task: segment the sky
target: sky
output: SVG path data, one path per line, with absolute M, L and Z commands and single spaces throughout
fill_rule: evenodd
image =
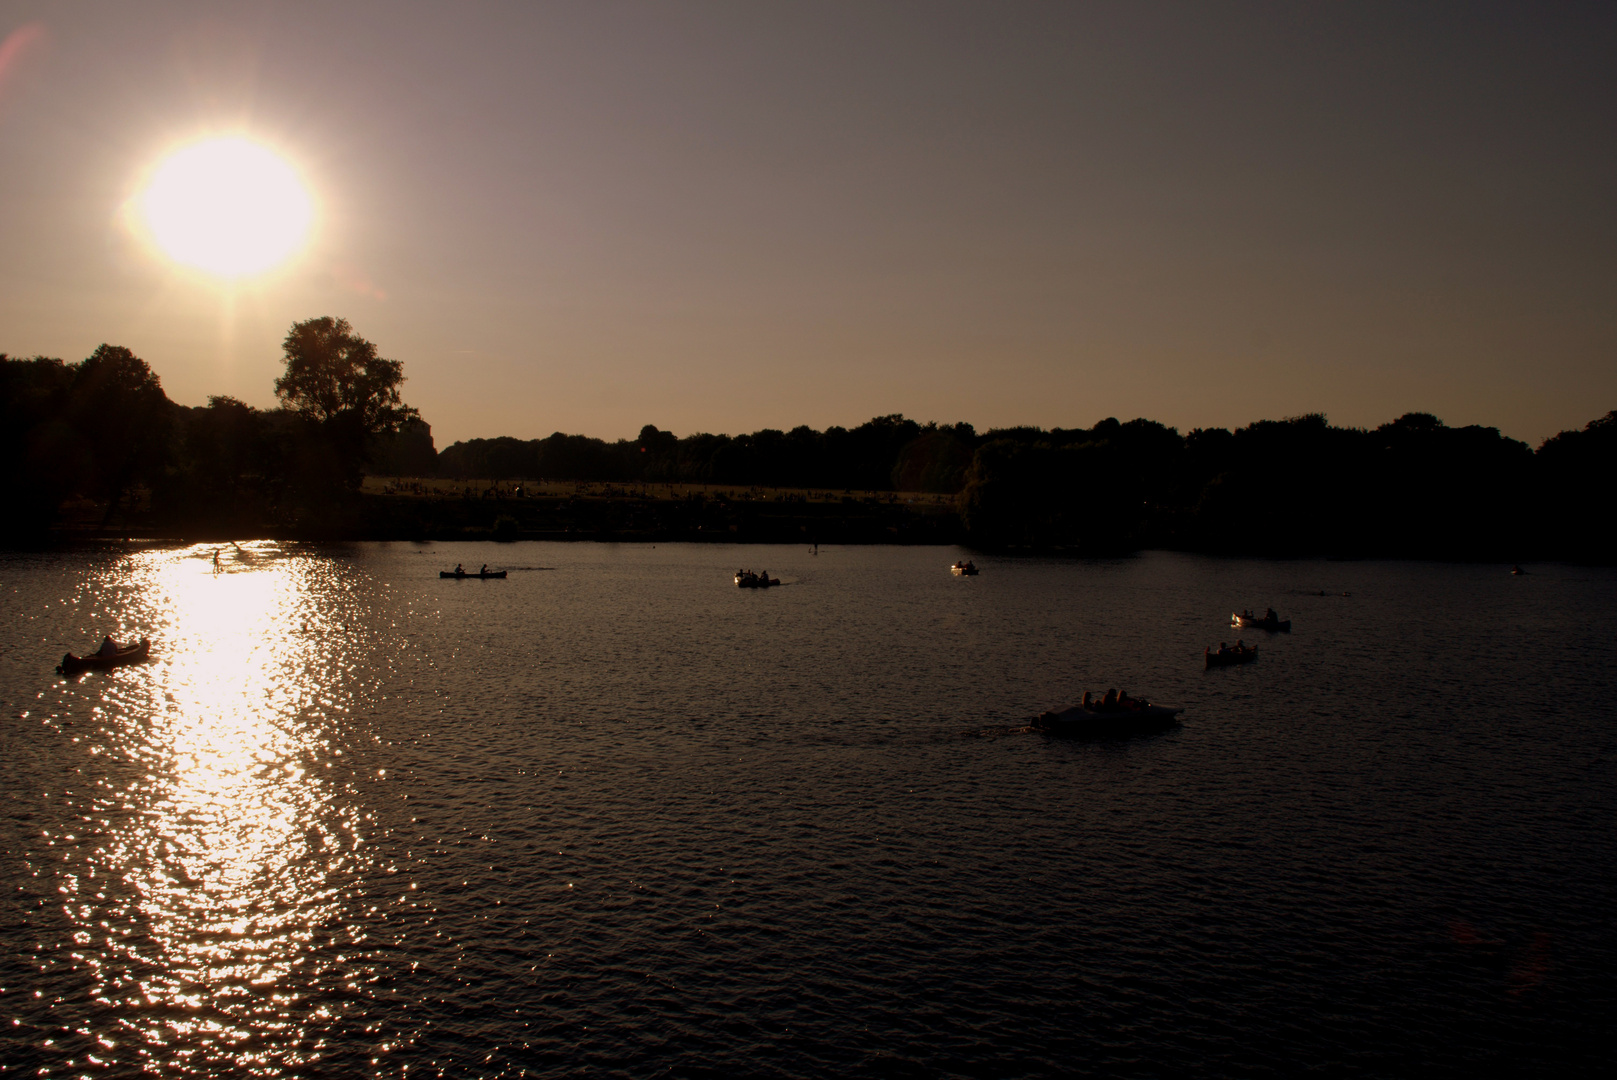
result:
M 0 352 L 82 359 L 103 342 L 128 346 L 150 364 L 173 400 L 195 406 L 220 393 L 270 408 L 289 325 L 317 315 L 343 316 L 406 370 L 405 398 L 432 424 L 438 446 L 481 435 L 634 437 L 645 423 L 681 434 L 854 424 L 896 411 L 925 422 L 1077 427 L 1143 415 L 1186 431 L 1322 411 L 1337 425 L 1376 426 L 1411 410 L 1537 442 L 1617 407 L 1617 4 L 815 3 L 17 3 L 0 0 Z M 276 269 L 227 282 L 172 264 L 131 230 L 129 207 L 169 151 L 214 135 L 243 135 L 275 151 L 302 177 L 316 208 L 308 244 Z

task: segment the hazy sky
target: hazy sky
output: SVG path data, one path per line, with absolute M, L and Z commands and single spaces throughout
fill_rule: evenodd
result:
M 182 404 L 224 392 L 269 407 L 285 330 L 298 318 L 339 314 L 406 367 L 406 397 L 433 424 L 439 445 L 479 435 L 632 437 L 645 422 L 682 434 L 857 423 L 889 411 L 946 422 L 1075 426 L 1143 415 L 1189 430 L 1322 410 L 1337 424 L 1373 425 L 1417 409 L 1536 442 L 1617 406 L 1617 5 L 815 3 L 340 4 L 0 3 L 0 352 L 81 359 L 104 341 L 134 348 Z M 319 207 L 309 250 L 278 272 L 227 288 L 156 260 L 122 226 L 122 207 L 166 149 L 210 132 L 244 132 L 280 151 L 306 179 Z

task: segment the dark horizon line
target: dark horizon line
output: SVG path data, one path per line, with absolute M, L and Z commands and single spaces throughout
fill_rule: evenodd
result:
M 1506 434 L 1497 425 L 1469 424 L 1453 427 L 1434 414 L 1412 409 L 1376 426 L 1334 425 L 1323 411 L 1294 414 L 1277 419 L 1261 418 L 1236 426 L 1197 426 L 1182 432 L 1179 428 L 1141 415 L 1125 421 L 1109 415 L 1088 426 L 1041 426 L 1029 423 L 980 429 L 964 419 L 949 424 L 933 420 L 922 422 L 899 412 L 877 415 L 851 428 L 837 423 L 819 430 L 803 423 L 788 429 L 765 427 L 737 433 L 696 430 L 682 436 L 648 423 L 637 436 L 610 438 L 557 429 L 547 435 L 523 436 L 507 435 L 481 435 L 454 440 L 438 452 L 478 442 L 514 441 L 520 443 L 541 442 L 555 437 L 589 439 L 607 445 L 634 445 L 647 437 L 647 428 L 654 434 L 671 435 L 678 441 L 697 438 L 736 439 L 768 433 L 785 436 L 804 430 L 816 436 L 836 431 L 852 432 L 882 421 L 917 424 L 924 432 L 969 430 L 974 438 L 983 441 L 1032 433 L 1053 435 L 1095 432 L 1103 426 L 1153 425 L 1185 440 L 1199 433 L 1225 432 L 1232 435 L 1263 425 L 1290 425 L 1318 420 L 1329 430 L 1366 435 L 1397 428 L 1402 421 L 1430 418 L 1432 429 L 1454 432 L 1473 430 L 1492 433 L 1501 438 L 1527 447 L 1535 453 L 1561 435 L 1585 431 L 1617 414 L 1617 410 L 1610 410 L 1577 427 L 1564 428 L 1544 438 L 1536 447 L 1532 442 Z M 422 416 L 416 419 L 430 430 L 432 425 Z M 278 408 L 261 411 L 271 412 L 282 411 Z

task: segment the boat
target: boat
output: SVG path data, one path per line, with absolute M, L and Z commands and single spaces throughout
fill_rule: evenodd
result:
M 1246 647 L 1238 644 L 1237 646 L 1216 650 L 1204 649 L 1205 669 L 1249 663 L 1255 660 L 1257 655 L 1257 646 Z
M 951 573 L 956 576 L 978 576 L 979 570 L 971 561 L 965 561 L 956 563 L 951 566 Z
M 150 645 L 149 640 L 143 637 L 138 643 L 120 647 L 111 654 L 95 653 L 84 656 L 77 656 L 70 652 L 65 654 L 57 669 L 61 674 L 74 674 L 89 670 L 105 670 L 114 667 L 142 662 L 148 658 Z
M 1529 572 L 1518 565 L 1512 567 L 1510 573 L 1514 576 L 1524 576 L 1529 574 Z
M 1291 620 L 1281 620 L 1276 616 L 1267 615 L 1260 617 L 1249 614 L 1233 613 L 1231 626 L 1243 628 L 1261 629 L 1273 632 L 1289 632 L 1291 628 Z
M 767 577 L 767 572 L 762 575 L 749 571 L 742 571 L 738 570 L 735 576 L 735 584 L 741 588 L 765 588 L 781 585 L 780 579 Z
M 440 579 L 503 579 L 507 577 L 507 571 L 502 570 L 498 571 L 466 572 L 440 571 Z
M 1171 727 L 1183 709 L 1158 705 L 1139 699 L 1135 699 L 1127 705 L 1108 708 L 1098 703 L 1075 705 L 1060 711 L 1047 711 L 1035 719 L 1034 726 L 1045 731 L 1058 734 L 1099 737 L 1120 736 L 1158 732 Z

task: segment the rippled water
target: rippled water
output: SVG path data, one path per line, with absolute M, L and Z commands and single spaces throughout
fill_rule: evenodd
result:
M 1236 1074 L 1592 1071 L 1610 1055 L 1617 1001 L 1613 811 L 1617 809 L 1617 572 L 1550 565 L 1515 579 L 1494 566 L 1217 560 L 1162 554 L 1092 563 L 980 558 L 981 578 L 951 578 L 955 549 L 577 545 L 296 547 L 227 547 L 216 572 L 212 547 L 0 557 L 0 942 L 0 1067 L 42 1075 L 776 1075 Z M 1029 730 L 1027 717 L 1111 685 L 1185 708 L 1180 727 L 1149 739 L 1077 742 Z M 1264 637 L 1251 667 L 1202 672 L 1201 648 L 1233 637 L 1228 612 L 1244 605 L 1278 607 L 1296 631 Z M 50 672 L 63 652 L 92 650 L 103 633 L 153 640 L 149 664 L 67 680 Z M 506 581 L 440 581 L 437 569 L 499 558 Z M 735 567 L 767 568 L 788 584 L 767 592 L 733 588 Z

